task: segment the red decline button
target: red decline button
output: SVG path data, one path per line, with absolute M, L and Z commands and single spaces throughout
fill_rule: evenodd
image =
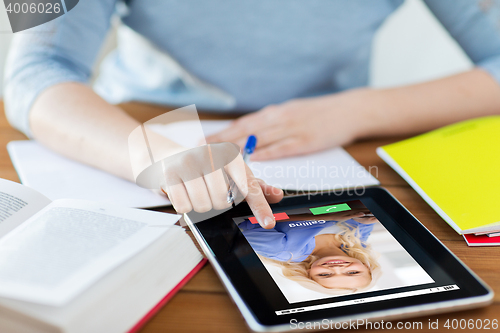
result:
M 289 219 L 289 216 L 284 212 L 280 213 L 273 214 L 274 218 L 275 216 L 276 221 Z M 255 217 L 250 217 L 249 219 L 252 224 L 258 224 L 258 223 Z

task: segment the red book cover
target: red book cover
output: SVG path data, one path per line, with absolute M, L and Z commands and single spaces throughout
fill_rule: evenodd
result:
M 463 236 L 469 246 L 499 246 L 500 244 L 500 236 L 493 237 L 489 237 L 486 235 L 481 235 L 467 234 Z
M 208 259 L 204 258 L 194 267 L 192 271 L 181 280 L 162 300 L 155 306 L 138 322 L 127 332 L 129 333 L 136 333 L 163 307 L 182 287 L 202 268 L 206 263 Z

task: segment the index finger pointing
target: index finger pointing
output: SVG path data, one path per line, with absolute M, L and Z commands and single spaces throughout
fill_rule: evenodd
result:
M 270 229 L 274 227 L 276 222 L 269 204 L 265 197 L 259 182 L 254 176 L 250 170 L 247 165 L 245 165 L 247 173 L 248 191 L 246 198 L 246 200 L 254 215 L 261 226 L 266 229 Z

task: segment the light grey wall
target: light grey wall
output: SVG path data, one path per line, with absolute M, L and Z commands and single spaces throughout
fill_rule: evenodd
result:
M 371 86 L 384 87 L 418 82 L 458 72 L 470 68 L 471 64 L 467 57 L 451 38 L 420 0 L 407 0 L 405 4 L 392 16 L 386 22 L 377 35 L 374 47 L 371 71 Z M 12 33 L 8 33 L 9 29 L 5 8 L 0 3 L 0 77 L 3 77 L 4 64 Z M 109 37 L 99 59 L 105 54 L 112 49 L 116 42 L 114 32 Z M 3 82 L 0 82 L 0 97 L 2 96 Z
M 421 0 L 407 0 L 404 4 L 387 20 L 378 32 L 374 42 L 371 69 L 371 85 L 377 87 L 386 87 L 420 82 L 457 73 L 472 68 L 472 63 L 455 41 L 450 37 L 448 33 Z

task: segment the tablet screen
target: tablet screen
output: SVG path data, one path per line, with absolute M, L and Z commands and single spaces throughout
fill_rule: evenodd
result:
M 367 189 L 366 194 L 353 196 L 330 194 L 287 198 L 272 207 L 277 222 L 273 229 L 262 229 L 247 205 L 241 205 L 228 212 L 196 225 L 222 269 L 259 322 L 265 325 L 283 325 L 293 318 L 299 320 L 311 320 L 317 318 L 343 318 L 365 313 L 464 299 L 488 294 L 488 290 L 471 275 L 442 244 L 387 192 L 378 188 Z
M 433 279 L 415 260 L 360 200 L 295 209 L 275 214 L 276 226 L 272 229 L 263 229 L 253 216 L 239 217 L 233 219 L 287 300 L 290 304 L 321 299 L 350 294 L 358 294 L 374 291 L 434 283 Z

